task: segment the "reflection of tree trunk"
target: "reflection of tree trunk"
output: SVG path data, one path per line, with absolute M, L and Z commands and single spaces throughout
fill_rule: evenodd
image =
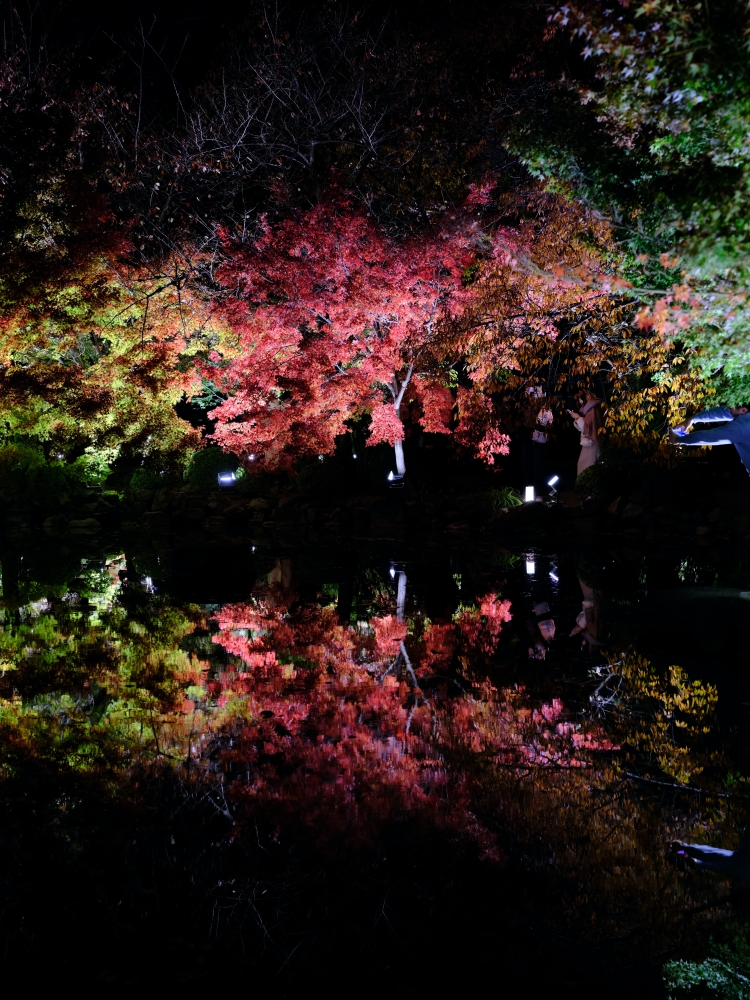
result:
M 419 688 L 418 680 L 403 640 L 399 644 L 399 650 L 394 660 L 384 674 L 384 678 L 394 670 L 397 674 L 403 664 L 411 678 L 415 688 Z M 406 585 L 407 581 L 406 574 L 403 570 L 398 570 L 396 609 L 397 621 L 403 622 L 405 617 Z M 411 719 L 410 715 L 409 724 Z
M 415 687 L 419 686 L 417 677 L 414 670 L 403 641 L 402 640 L 399 647 L 400 651 L 400 654 L 407 669 L 413 681 Z
M 287 589 L 291 586 L 292 577 L 291 560 L 287 558 L 277 558 L 275 565 L 267 576 L 268 585 L 277 584 L 281 584 L 283 589 Z
M 396 606 L 397 614 L 397 619 L 400 623 L 404 620 L 404 616 L 406 595 L 406 584 L 407 580 L 405 571 L 398 571 L 397 594 L 397 602 Z
M 592 588 L 579 577 L 579 583 L 583 594 L 582 611 L 577 617 L 575 626 L 571 632 L 571 636 L 581 634 L 583 639 L 591 646 L 601 646 L 604 640 L 601 636 L 602 630 L 600 602 L 598 596 Z

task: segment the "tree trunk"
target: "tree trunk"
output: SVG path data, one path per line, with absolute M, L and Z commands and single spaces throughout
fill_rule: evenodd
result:
M 393 383 L 388 386 L 390 390 L 393 398 L 393 403 L 396 416 L 401 420 L 400 415 L 400 406 L 405 392 L 413 373 L 413 365 L 409 365 L 406 375 L 399 388 L 398 377 L 394 373 Z M 403 445 L 403 441 L 395 441 L 394 448 L 398 475 L 404 476 L 406 471 L 404 458 Z
M 404 621 L 406 594 L 406 586 L 407 580 L 406 573 L 402 570 L 398 571 L 396 611 L 397 609 L 397 621 Z
M 397 474 L 402 476 L 405 475 L 406 470 L 405 466 L 403 446 L 403 441 L 396 441 L 394 444 L 395 458 L 396 460 Z

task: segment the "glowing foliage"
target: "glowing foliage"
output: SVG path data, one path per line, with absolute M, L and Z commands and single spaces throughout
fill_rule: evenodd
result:
M 454 617 L 456 624 L 466 636 L 471 647 L 486 653 L 494 653 L 498 643 L 503 624 L 511 620 L 510 605 L 509 601 L 500 600 L 495 593 L 490 593 L 479 600 L 479 607 L 461 608 Z
M 265 222 L 252 246 L 226 240 L 227 261 L 218 274 L 231 294 L 222 309 L 239 341 L 238 355 L 222 363 L 217 357 L 214 377 L 230 397 L 211 414 L 218 422 L 214 437 L 223 447 L 245 458 L 249 452 L 256 456 L 255 467 L 290 468 L 297 455 L 332 453 L 336 437 L 350 430 L 349 421 L 371 414 L 371 443 L 402 441 L 405 392 L 422 401 L 424 428 L 448 434 L 453 400 L 441 374 L 438 328 L 465 303 L 469 294 L 461 277 L 477 254 L 478 222 L 468 210 L 444 217 L 431 231 L 399 242 L 388 237 L 366 214 L 333 196 L 273 227 Z M 479 451 L 488 462 L 505 443 L 485 431 Z M 492 423 L 491 405 L 483 420 L 488 430 Z
M 243 660 L 209 681 L 208 690 L 217 703 L 246 719 L 221 757 L 229 772 L 246 775 L 230 783 L 230 794 L 240 813 L 262 807 L 278 817 L 293 810 L 320 838 L 340 829 L 366 837 L 381 822 L 406 809 L 429 813 L 434 821 L 471 825 L 488 852 L 492 841 L 470 818 L 464 774 L 446 765 L 446 757 L 458 750 L 483 755 L 509 766 L 583 769 L 591 765 L 583 753 L 614 749 L 605 736 L 564 721 L 564 707 L 558 699 L 533 709 L 524 690 L 500 688 L 467 672 L 459 694 L 447 682 L 455 653 L 468 671 L 475 651 L 493 653 L 504 625 L 511 620 L 510 603 L 491 593 L 479 599 L 477 608 L 461 608 L 453 625 L 427 625 L 418 641 L 409 636 L 408 624 L 389 615 L 373 618 L 366 630 L 340 626 L 333 610 L 299 606 L 294 593 L 275 586 L 256 590 L 252 603 L 224 607 L 218 614 L 219 631 L 212 639 Z M 430 678 L 429 693 L 410 682 L 409 673 L 394 672 L 394 657 L 404 642 L 421 684 Z
M 677 350 L 637 317 L 637 307 L 626 297 L 627 283 L 612 273 L 619 256 L 610 225 L 595 213 L 559 196 L 532 190 L 524 199 L 506 198 L 503 204 L 506 218 L 518 219 L 516 227 L 500 231 L 471 286 L 472 294 L 458 322 L 447 328 L 446 350 L 466 360 L 475 390 L 457 401 L 467 414 L 465 434 L 476 436 L 489 393 L 496 392 L 515 402 L 518 415 L 523 411 L 526 387 L 540 385 L 548 397 L 572 392 L 584 384 L 599 392 L 606 383 L 609 403 L 605 432 L 613 444 L 668 454 L 665 432 L 670 422 L 701 405 L 713 390 L 703 379 L 691 349 Z
M 90 191 L 78 192 L 78 201 L 92 200 L 87 213 L 83 207 L 76 231 L 52 255 L 24 251 L 5 260 L 6 275 L 0 286 L 0 415 L 5 433 L 27 435 L 46 443 L 52 458 L 71 458 L 87 449 L 112 461 L 122 452 L 144 456 L 174 453 L 199 444 L 198 434 L 174 413 L 174 404 L 200 391 L 200 377 L 194 366 L 195 355 L 220 337 L 211 325 L 211 306 L 187 282 L 185 260 L 165 260 L 163 269 L 134 264 L 130 246 L 112 226 L 113 219 Z
M 712 6 L 662 1 L 604 4 L 582 0 L 551 11 L 547 38 L 554 46 L 567 38 L 587 69 L 570 74 L 568 60 L 563 80 L 548 87 L 546 114 L 529 116 L 517 127 L 511 144 L 548 188 L 582 200 L 611 220 L 617 248 L 611 263 L 633 289 L 626 297 L 640 304 L 638 327 L 676 346 L 675 354 L 716 386 L 726 404 L 743 404 L 748 392 L 747 339 L 750 328 L 746 292 L 750 260 L 748 183 L 750 156 L 746 139 L 750 92 L 746 45 L 748 10 L 736 0 L 720 0 Z
M 627 653 L 622 659 L 596 671 L 603 678 L 592 701 L 602 713 L 611 714 L 628 744 L 653 758 L 665 773 L 685 784 L 702 772 L 706 761 L 693 749 L 698 737 L 710 731 L 709 722 L 716 708 L 718 697 L 716 686 L 692 680 L 680 666 L 670 666 L 667 674 L 656 670 L 649 661 L 633 653 Z

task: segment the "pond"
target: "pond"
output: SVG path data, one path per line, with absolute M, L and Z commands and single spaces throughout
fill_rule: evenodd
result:
M 743 913 L 743 892 L 727 879 L 689 866 L 671 845 L 680 840 L 736 848 L 747 816 L 750 566 L 742 553 L 674 543 L 523 540 L 523 548 L 460 532 L 336 542 L 263 536 L 239 542 L 151 537 L 128 530 L 98 539 L 7 538 L 1 550 L 3 596 L 0 622 L 3 904 L 0 915 L 7 959 L 25 967 L 43 952 L 50 977 L 72 963 L 95 981 L 125 985 L 250 981 L 288 991 L 350 977 L 356 989 L 404 992 L 456 982 L 495 982 L 563 993 L 592 986 L 615 996 L 663 996 L 663 963 L 696 954 Z

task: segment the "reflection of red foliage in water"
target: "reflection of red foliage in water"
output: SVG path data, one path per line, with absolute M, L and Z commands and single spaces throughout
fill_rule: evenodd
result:
M 455 622 L 464 634 L 472 647 L 486 653 L 492 653 L 496 650 L 503 624 L 511 620 L 510 602 L 506 600 L 500 600 L 495 593 L 491 593 L 479 599 L 479 608 L 462 608 L 455 617 Z
M 445 670 L 450 664 L 456 648 L 455 626 L 449 625 L 430 624 L 425 630 L 422 636 L 423 648 L 419 673 L 427 673 L 433 670 Z
M 510 604 L 491 594 L 481 599 L 478 612 L 455 625 L 428 625 L 419 641 L 407 636 L 407 626 L 390 616 L 373 619 L 371 629 L 359 631 L 339 624 L 334 609 L 293 605 L 293 595 L 271 587 L 251 603 L 224 607 L 217 615 L 220 630 L 213 639 L 241 661 L 209 682 L 209 690 L 228 713 L 225 722 L 233 744 L 220 755 L 229 779 L 229 792 L 240 815 L 261 806 L 270 819 L 294 816 L 322 839 L 338 832 L 369 838 L 382 823 L 406 814 L 429 816 L 430 821 L 473 830 L 491 854 L 490 836 L 481 833 L 471 811 L 469 774 L 463 766 L 446 764 L 451 751 L 463 750 L 492 755 L 507 765 L 585 767 L 580 751 L 611 748 L 561 720 L 564 706 L 557 700 L 533 710 L 523 689 L 499 690 L 487 681 L 471 684 L 463 679 L 464 692 L 439 680 L 462 643 L 494 649 L 503 623 L 510 620 Z M 429 695 L 389 670 L 403 640 L 420 678 L 433 677 Z
M 400 622 L 391 615 L 372 619 L 370 623 L 374 631 L 376 647 L 379 654 L 384 657 L 395 654 L 401 641 L 406 639 L 408 626 L 406 622 Z

